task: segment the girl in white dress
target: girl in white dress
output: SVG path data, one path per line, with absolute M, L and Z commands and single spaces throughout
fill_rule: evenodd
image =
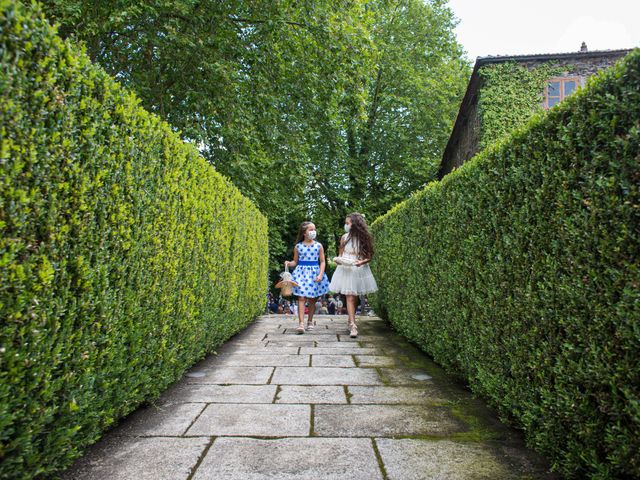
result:
M 352 339 L 357 337 L 357 328 L 355 315 L 358 296 L 363 295 L 377 291 L 377 285 L 370 268 L 368 264 L 373 256 L 373 240 L 363 216 L 357 213 L 353 213 L 346 216 L 344 228 L 346 232 L 341 238 L 339 252 L 339 256 L 334 259 L 338 265 L 333 275 L 329 288 L 332 292 L 344 294 L 346 298 L 348 319 L 348 328 Z

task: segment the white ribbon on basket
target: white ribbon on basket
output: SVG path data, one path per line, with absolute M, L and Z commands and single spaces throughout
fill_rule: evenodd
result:
M 292 276 L 288 269 L 288 264 L 285 264 L 285 271 L 280 274 L 281 280 L 274 287 L 281 289 L 281 296 L 291 296 L 292 294 L 293 287 L 297 287 L 300 285 L 294 281 Z

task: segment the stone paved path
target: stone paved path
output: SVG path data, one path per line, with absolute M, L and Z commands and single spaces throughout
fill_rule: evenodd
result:
M 345 316 L 318 316 L 316 331 L 296 336 L 293 317 L 270 315 L 261 318 L 211 356 L 196 365 L 152 406 L 137 411 L 109 432 L 66 472 L 63 479 L 92 480 L 181 480 L 336 479 L 391 480 L 430 479 L 446 480 L 551 479 L 544 461 L 524 447 L 520 434 L 500 424 L 492 413 L 409 343 L 392 332 L 384 321 L 374 317 L 359 318 L 360 336 L 355 340 L 348 337 Z

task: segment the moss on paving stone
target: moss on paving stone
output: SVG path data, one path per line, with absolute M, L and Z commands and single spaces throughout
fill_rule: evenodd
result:
M 480 411 L 477 407 L 466 402 L 452 402 L 449 406 L 449 410 L 453 417 L 457 419 L 469 427 L 468 432 L 454 433 L 451 437 L 451 439 L 463 441 L 482 442 L 496 440 L 503 436 L 485 421 Z
M 392 386 L 391 382 L 389 380 L 383 372 L 380 367 L 374 367 L 374 368 L 378 374 L 383 385 L 388 386 Z
M 492 412 L 483 404 L 474 398 L 472 394 L 464 385 L 459 378 L 453 377 L 413 344 L 393 333 L 388 338 L 382 345 L 383 350 L 399 362 L 398 367 L 390 367 L 386 369 L 408 369 L 425 372 L 432 376 L 431 382 L 443 391 L 444 397 L 451 399 L 447 402 L 428 402 L 427 405 L 446 407 L 454 418 L 458 420 L 468 427 L 468 431 L 462 432 L 454 432 L 448 437 L 452 440 L 468 442 L 484 442 L 499 441 L 511 436 L 503 425 L 498 422 L 487 420 L 492 418 Z M 379 366 L 375 368 L 385 386 L 394 386 L 383 370 Z M 426 440 L 442 440 L 442 436 L 425 435 L 401 437 Z M 409 405 L 400 400 L 399 405 Z

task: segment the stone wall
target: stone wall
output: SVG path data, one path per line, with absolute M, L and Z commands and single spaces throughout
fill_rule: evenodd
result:
M 461 125 L 458 134 L 452 139 L 453 143 L 450 147 L 451 157 L 449 161 L 452 167 L 451 170 L 457 168 L 471 158 L 477 153 L 480 140 L 480 118 L 478 114 L 478 97 L 476 93 L 472 99 L 467 110 L 466 115 Z
M 612 66 L 626 54 L 625 52 L 603 52 L 603 54 L 596 56 L 592 53 L 588 55 L 578 53 L 574 56 L 570 58 L 543 60 L 532 60 L 518 63 L 530 69 L 535 68 L 548 63 L 565 68 L 564 73 L 567 75 L 572 75 L 579 76 L 585 79 L 602 70 Z

